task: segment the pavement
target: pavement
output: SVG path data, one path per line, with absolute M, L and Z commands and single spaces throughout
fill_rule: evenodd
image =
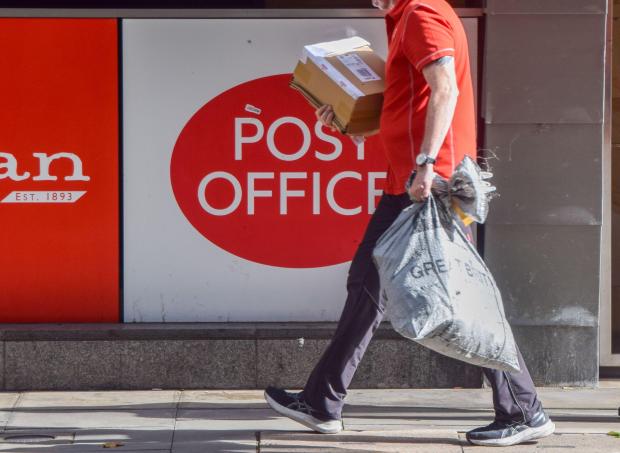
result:
M 489 423 L 492 418 L 490 389 L 417 390 L 386 389 L 382 390 L 354 390 L 350 392 L 344 412 L 345 431 L 336 435 L 321 435 L 278 415 L 266 406 L 261 391 L 183 390 L 0 393 L 0 451 L 21 452 L 81 452 L 104 451 L 161 453 L 228 452 L 276 453 L 371 452 L 427 453 L 489 451 L 488 447 L 468 446 L 464 436 L 464 431 Z M 556 433 L 540 442 L 505 448 L 506 452 L 567 453 L 620 452 L 620 439 L 607 434 L 611 431 L 620 431 L 618 408 L 620 404 L 620 386 L 615 382 L 603 383 L 599 389 L 540 388 L 540 396 L 557 427 Z

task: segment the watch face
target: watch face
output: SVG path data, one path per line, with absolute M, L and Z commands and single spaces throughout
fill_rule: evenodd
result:
M 427 155 L 422 153 L 416 157 L 416 163 L 419 165 L 423 165 L 426 163 Z

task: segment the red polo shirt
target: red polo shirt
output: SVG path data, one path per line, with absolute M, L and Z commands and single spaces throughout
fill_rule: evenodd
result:
M 450 5 L 445 0 L 397 0 L 396 4 L 385 18 L 388 37 L 388 58 L 386 64 L 386 85 L 380 127 L 380 136 L 389 165 L 388 174 L 384 192 L 390 194 L 405 193 L 405 184 L 415 165 L 415 157 L 419 154 L 424 132 L 425 121 L 430 93 L 430 88 L 422 73 L 424 66 L 443 56 L 453 56 L 455 60 L 456 79 L 459 93 L 452 124 L 440 149 L 434 171 L 447 179 L 465 155 L 476 157 L 476 133 L 474 103 L 467 40 L 462 23 Z

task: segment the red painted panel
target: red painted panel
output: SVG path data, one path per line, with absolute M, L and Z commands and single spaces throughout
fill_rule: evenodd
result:
M 118 69 L 117 24 L 115 19 L 0 19 L 0 247 L 0 322 L 118 322 L 119 304 Z

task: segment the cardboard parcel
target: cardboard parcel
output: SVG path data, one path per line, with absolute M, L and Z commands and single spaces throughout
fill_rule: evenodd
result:
M 303 54 L 294 71 L 290 85 L 302 93 L 315 108 L 327 104 L 334 108 L 335 116 L 334 122 L 340 132 L 352 135 L 360 135 L 376 132 L 379 128 L 379 122 L 383 100 L 385 62 L 371 48 L 367 41 L 357 36 L 345 39 L 304 46 Z

